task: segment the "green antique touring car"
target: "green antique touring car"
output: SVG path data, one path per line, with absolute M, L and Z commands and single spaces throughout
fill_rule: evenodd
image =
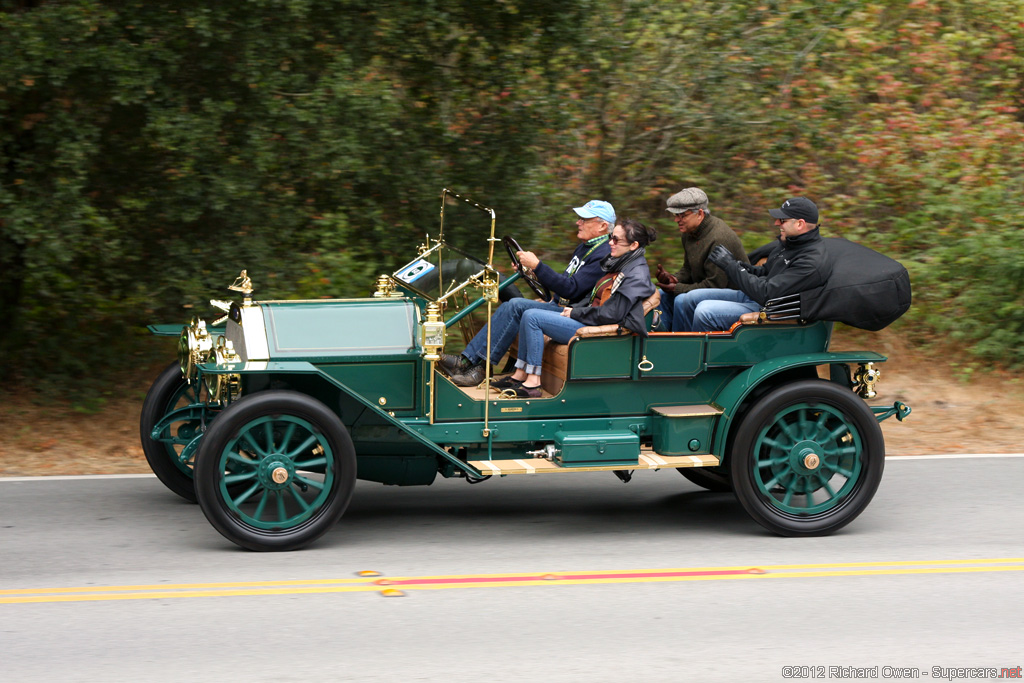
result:
M 892 415 L 901 420 L 911 411 L 906 405 L 871 406 L 883 356 L 872 352 L 829 352 L 832 321 L 776 320 L 764 312 L 723 331 L 704 333 L 651 333 L 646 339 L 615 327 L 585 328 L 567 345 L 550 343 L 545 351 L 543 397 L 526 399 L 503 395 L 483 384 L 470 388 L 457 387 L 435 367 L 447 338 L 498 306 L 500 288 L 523 275 L 534 290 L 541 287 L 522 269 L 503 283 L 494 267 L 494 212 L 446 190 L 442 192 L 440 235 L 421 247 L 415 259 L 392 274 L 379 277 L 374 295 L 364 299 L 256 301 L 245 270 L 230 288 L 240 294 L 240 302 L 211 301 L 227 315 L 216 322 L 150 326 L 155 334 L 179 335 L 179 357 L 156 380 L 144 401 L 140 435 L 151 469 L 172 492 L 198 503 L 213 526 L 234 544 L 254 550 L 291 550 L 307 545 L 329 530 L 345 512 L 357 478 L 396 485 L 430 485 L 438 474 L 478 482 L 501 475 L 542 475 L 611 471 L 627 482 L 637 469 L 674 470 L 709 490 L 731 491 L 754 521 L 786 537 L 829 534 L 854 520 L 870 502 L 883 475 L 884 445 L 879 423 Z M 486 262 L 454 248 L 444 240 L 445 207 L 455 205 L 486 215 L 490 224 Z M 658 307 L 657 294 L 644 303 L 652 318 Z M 504 242 L 514 259 L 513 239 Z

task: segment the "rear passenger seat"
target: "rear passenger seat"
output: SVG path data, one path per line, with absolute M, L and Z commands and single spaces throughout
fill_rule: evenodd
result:
M 548 340 L 545 345 L 541 378 L 544 391 L 553 395 L 560 391 L 566 379 L 569 344 L 561 344 Z M 616 324 L 599 326 L 585 326 L 576 331 L 576 338 L 620 336 L 634 333 Z M 643 302 L 643 309 L 646 318 L 660 304 L 660 293 L 656 289 L 653 294 Z M 648 318 L 649 326 L 656 321 Z

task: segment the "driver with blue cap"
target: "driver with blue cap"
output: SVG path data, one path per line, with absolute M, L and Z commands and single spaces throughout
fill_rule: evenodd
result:
M 520 297 L 513 298 L 499 306 L 489 323 L 491 327 L 491 363 L 497 364 L 517 337 L 523 312 L 532 308 L 547 308 L 556 312 L 587 297 L 604 273 L 600 265 L 602 260 L 610 254 L 608 236 L 616 221 L 615 211 L 611 203 L 601 200 L 591 200 L 580 207 L 575 207 L 577 236 L 580 241 L 564 271 L 558 272 L 540 260 L 532 251 L 518 251 L 516 255 L 524 267 L 532 269 L 537 280 L 553 293 L 550 301 L 531 300 Z M 485 379 L 484 359 L 486 354 L 487 330 L 485 325 L 469 343 L 460 356 L 442 354 L 439 366 L 459 386 L 476 386 Z

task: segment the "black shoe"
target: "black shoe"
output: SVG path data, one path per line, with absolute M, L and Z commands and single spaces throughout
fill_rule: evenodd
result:
M 496 379 L 492 379 L 491 383 L 491 387 L 498 390 L 513 389 L 522 385 L 523 381 L 519 380 L 513 379 L 511 375 L 508 375 L 504 377 Z
M 521 384 L 511 390 L 515 392 L 517 398 L 538 398 L 542 397 L 542 386 L 530 387 Z
M 450 376 L 464 371 L 473 365 L 470 360 L 462 355 L 458 355 L 442 354 L 438 364 L 443 371 Z
M 462 372 L 457 372 L 450 375 L 452 382 L 458 386 L 463 387 L 470 387 L 477 386 L 483 382 L 485 377 L 485 368 L 483 363 L 479 363 L 469 368 Z

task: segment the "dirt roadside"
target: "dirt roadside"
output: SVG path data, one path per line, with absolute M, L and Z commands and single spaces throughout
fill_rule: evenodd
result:
M 880 366 L 882 373 L 878 397 L 870 402 L 881 406 L 899 400 L 911 406 L 914 413 L 903 423 L 891 418 L 882 424 L 888 455 L 910 455 L 952 453 L 1024 452 L 1024 382 L 1020 376 L 996 372 L 976 374 L 968 383 L 957 377 L 963 373 L 954 363 L 913 352 L 899 338 L 882 332 L 874 335 L 836 334 L 832 350 L 872 349 L 889 356 L 890 361 Z M 121 388 L 121 396 L 106 403 L 100 411 L 88 415 L 74 411 L 69 402 L 38 403 L 23 395 L 0 394 L 0 476 L 149 473 L 139 441 L 139 414 L 146 390 L 163 366 L 157 365 L 140 372 L 137 380 Z

